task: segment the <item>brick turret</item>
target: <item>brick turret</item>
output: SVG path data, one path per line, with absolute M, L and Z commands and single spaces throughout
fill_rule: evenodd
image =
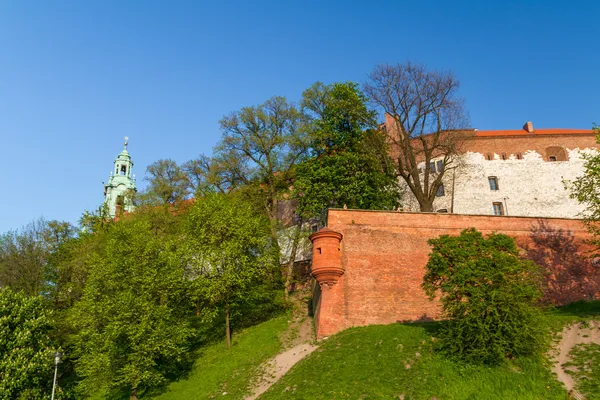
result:
M 335 284 L 344 273 L 342 262 L 341 250 L 340 245 L 343 235 L 328 228 L 324 228 L 309 237 L 313 244 L 312 273 L 313 276 L 320 286 L 327 285 L 330 287 Z

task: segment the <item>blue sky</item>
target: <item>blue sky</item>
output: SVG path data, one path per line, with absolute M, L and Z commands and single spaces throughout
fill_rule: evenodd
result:
M 145 166 L 163 157 L 182 162 L 210 152 L 220 137 L 218 122 L 221 117 L 244 106 L 258 104 L 277 94 L 297 102 L 303 90 L 314 82 L 355 81 L 362 83 L 376 63 L 421 62 L 433 69 L 451 70 L 459 77 L 473 127 L 481 129 L 518 129 L 529 119 L 538 127 L 590 128 L 593 122 L 600 123 L 600 2 L 532 1 L 219 1 L 18 1 L 0 1 L 0 159 L 2 186 L 0 193 L 0 232 L 15 229 L 38 217 L 76 222 L 84 209 L 95 210 L 103 201 L 103 185 L 122 146 L 123 136 L 129 136 L 134 170 L 142 187 Z

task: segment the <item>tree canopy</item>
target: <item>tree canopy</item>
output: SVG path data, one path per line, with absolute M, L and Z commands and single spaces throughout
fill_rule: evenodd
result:
M 431 299 L 439 296 L 443 311 L 443 316 L 448 319 L 440 331 L 440 348 L 447 354 L 470 362 L 496 364 L 507 358 L 537 352 L 543 342 L 544 333 L 540 329 L 540 313 L 535 304 L 542 295 L 539 284 L 540 276 L 539 267 L 532 262 L 520 258 L 518 249 L 513 239 L 503 234 L 491 234 L 486 237 L 472 228 L 463 231 L 459 236 L 444 235 L 429 241 L 432 248 L 422 286 Z
M 326 85 L 318 82 L 305 91 L 303 95 L 302 107 L 309 120 L 308 127 L 310 142 L 310 157 L 297 166 L 294 184 L 295 195 L 299 202 L 299 212 L 308 217 L 315 217 L 328 207 L 344 207 L 364 209 L 392 209 L 398 204 L 400 195 L 391 159 L 388 154 L 385 138 L 377 129 L 376 114 L 367 107 L 365 97 L 356 84 L 351 82 Z
M 162 208 L 152 208 L 145 210 L 141 209 L 110 226 L 107 231 L 96 234 L 105 236 L 103 245 L 89 256 L 90 260 L 87 280 L 82 298 L 73 308 L 70 317 L 74 331 L 73 344 L 76 360 L 76 372 L 81 378 L 78 388 L 81 393 L 105 392 L 109 394 L 124 391 L 135 398 L 144 390 L 159 385 L 164 382 L 170 368 L 184 360 L 190 339 L 194 333 L 186 316 L 186 280 L 184 274 L 184 266 L 178 256 L 178 247 L 181 242 L 177 234 L 175 217 Z
M 52 328 L 49 310 L 45 309 L 41 296 L 27 296 L 22 293 L 16 293 L 7 287 L 0 290 L 0 355 L 0 398 L 7 399 L 39 399 L 46 398 L 51 386 L 53 367 L 52 357 L 53 349 L 50 334 Z
M 457 165 L 457 157 L 462 143 L 467 135 L 468 118 L 463 99 L 458 96 L 459 80 L 451 73 L 428 70 L 424 65 L 410 63 L 391 65 L 385 64 L 376 66 L 371 73 L 368 81 L 364 86 L 365 93 L 394 123 L 387 128 L 388 141 L 395 158 L 397 176 L 402 178 L 419 203 L 421 211 L 433 212 L 433 204 L 438 190 L 446 173 Z M 430 162 L 435 159 L 441 160 L 440 168 L 432 169 Z

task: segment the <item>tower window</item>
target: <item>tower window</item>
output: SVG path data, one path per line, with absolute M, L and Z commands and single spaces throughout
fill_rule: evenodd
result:
M 501 158 L 503 159 L 501 160 L 506 160 L 507 158 L 507 157 L 506 153 L 502 153 Z
M 521 153 L 519 152 L 517 152 L 516 156 L 518 160 L 522 160 L 523 158 Z
M 488 178 L 490 189 L 490 190 L 495 191 L 499 190 L 498 182 L 497 177 L 493 176 L 488 177 Z
M 494 201 L 493 206 L 494 215 L 499 216 L 505 215 L 504 214 L 503 204 L 500 202 L 495 202 Z
M 440 185 L 437 190 L 436 195 L 436 197 L 441 197 L 445 196 L 445 189 L 443 184 L 440 184 Z
M 486 157 L 488 161 L 491 161 L 493 158 L 491 153 L 487 153 L 487 156 Z
M 126 175 L 126 169 L 127 169 L 126 165 L 121 165 L 121 169 L 120 171 L 121 175 Z

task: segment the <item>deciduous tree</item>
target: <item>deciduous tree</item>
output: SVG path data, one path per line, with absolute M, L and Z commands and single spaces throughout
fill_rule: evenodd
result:
M 586 207 L 585 215 L 584 216 L 589 230 L 595 236 L 597 247 L 600 247 L 600 152 L 593 153 L 584 155 L 585 161 L 583 174 L 578 178 L 572 182 L 567 182 L 567 186 L 571 191 L 571 198 L 576 199 Z M 595 126 L 594 129 L 597 134 L 596 140 L 600 145 L 600 127 Z
M 29 297 L 21 293 L 15 293 L 9 288 L 2 288 L 0 294 L 0 399 L 41 399 L 48 398 L 47 394 L 51 388 L 53 367 L 52 358 L 52 344 L 49 334 L 52 328 L 50 321 L 49 313 L 44 307 L 42 298 L 38 296 Z
M 395 65 L 379 65 L 374 68 L 364 89 L 369 98 L 393 121 L 393 125 L 387 127 L 388 139 L 396 164 L 397 175 L 402 178 L 419 203 L 421 211 L 433 211 L 433 203 L 438 189 L 448 171 L 456 166 L 461 145 L 466 135 L 468 120 L 463 101 L 458 95 L 459 82 L 452 73 L 427 70 L 425 65 L 408 63 Z M 434 158 L 442 161 L 440 170 L 431 168 L 431 162 Z
M 146 170 L 147 175 L 145 179 L 149 183 L 148 187 L 144 193 L 137 198 L 143 202 L 153 204 L 159 204 L 163 205 L 172 204 L 185 199 L 190 195 L 190 182 L 186 173 L 176 162 L 170 159 L 161 159 L 149 165 Z
M 251 205 L 237 197 L 212 193 L 197 200 L 186 217 L 188 275 L 195 287 L 197 300 L 202 306 L 202 312 L 205 318 L 211 319 L 223 312 L 225 316 L 225 333 L 227 348 L 231 343 L 231 309 L 233 304 L 241 301 L 252 290 L 262 290 L 260 285 L 263 281 L 278 275 L 276 247 L 269 233 L 268 219 L 255 211 Z
M 538 266 L 532 262 L 520 258 L 518 249 L 513 239 L 503 234 L 490 234 L 487 238 L 474 229 L 466 229 L 458 236 L 443 235 L 429 241 L 432 248 L 422 286 L 432 299 L 439 295 L 444 318 L 448 318 L 439 333 L 441 349 L 447 354 L 470 362 L 492 364 L 499 363 L 507 357 L 530 354 L 540 349 L 544 335 L 540 327 L 540 312 L 535 305 L 541 296 L 539 288 L 540 271 Z
M 189 340 L 193 334 L 187 319 L 187 281 L 184 276 L 184 266 L 178 254 L 182 239 L 178 236 L 176 216 L 164 209 L 155 208 L 141 209 L 110 225 L 105 232 L 96 233 L 95 236 L 104 236 L 102 247 L 89 255 L 89 270 L 83 297 L 71 310 L 70 320 L 74 328 L 73 345 L 76 357 L 76 371 L 81 379 L 78 390 L 84 394 L 104 392 L 108 397 L 115 398 L 117 392 L 126 392 L 133 400 L 146 389 L 162 384 L 169 369 L 186 359 Z
M 345 207 L 361 209 L 392 209 L 399 204 L 400 196 L 392 162 L 383 135 L 377 131 L 376 116 L 374 111 L 368 109 L 365 97 L 356 84 L 349 82 L 326 85 L 318 82 L 304 92 L 302 106 L 305 113 L 310 119 L 308 126 L 311 141 L 310 152 L 311 157 L 297 166 L 294 190 L 299 203 L 299 211 L 306 217 L 316 217 L 329 207 Z

